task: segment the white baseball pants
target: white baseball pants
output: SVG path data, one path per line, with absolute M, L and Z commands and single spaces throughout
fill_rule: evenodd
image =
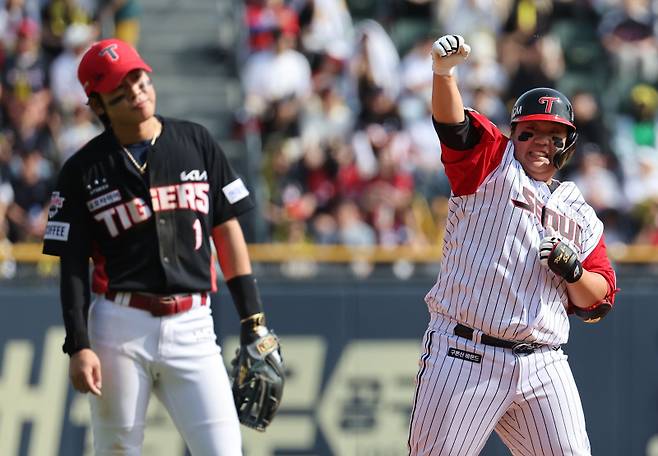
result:
M 515 456 L 587 456 L 591 455 L 580 398 L 565 354 L 559 349 L 549 347 L 541 348 L 529 355 L 515 355 L 511 350 L 483 345 L 454 335 L 453 330 L 457 322 L 434 313 L 423 339 L 423 352 L 420 358 L 410 426 L 409 440 L 410 456 L 466 456 L 479 454 L 492 431 L 496 432 Z
M 200 296 L 195 296 L 195 306 L 189 311 L 166 317 L 154 317 L 147 311 L 121 306 L 100 296 L 93 301 L 89 315 L 89 333 L 92 348 L 100 358 L 102 377 L 102 398 L 90 394 L 95 455 L 99 456 L 120 455 L 133 456 L 140 455 L 144 433 L 147 407 L 152 391 L 166 408 L 193 456 L 238 456 L 242 455 L 240 430 L 229 381 L 217 344 L 209 305 L 200 306 Z

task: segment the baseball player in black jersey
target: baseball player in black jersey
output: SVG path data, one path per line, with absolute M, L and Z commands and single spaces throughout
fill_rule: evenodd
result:
M 283 383 L 278 339 L 267 328 L 241 227 L 235 217 L 254 207 L 246 187 L 234 172 L 221 149 L 203 126 L 155 115 L 156 94 L 149 75 L 151 69 L 128 43 L 113 39 L 96 42 L 82 58 L 77 74 L 93 110 L 107 127 L 64 164 L 52 197 L 43 253 L 61 257 L 61 300 L 66 333 L 64 351 L 70 355 L 70 379 L 76 391 L 91 392 L 92 425 L 96 455 L 140 455 L 147 407 L 151 392 L 155 393 L 167 409 L 193 455 L 241 455 L 240 421 L 263 430 L 277 409 Z M 214 242 L 221 268 L 241 320 L 241 356 L 236 358 L 233 388 L 222 362 L 211 315 L 209 292 L 217 290 L 212 248 Z M 244 391 L 257 383 L 248 374 L 251 368 L 268 365 L 267 409 L 252 398 L 244 405 Z M 94 269 L 89 279 L 89 258 L 93 258 Z

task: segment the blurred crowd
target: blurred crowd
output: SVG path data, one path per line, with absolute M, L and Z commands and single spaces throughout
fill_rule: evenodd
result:
M 86 105 L 86 97 L 77 79 L 77 67 L 79 59 L 88 46 L 105 30 L 136 45 L 139 37 L 139 17 L 141 10 L 138 0 L 0 0 L 0 251 L 7 255 L 13 242 L 40 242 L 44 232 L 51 192 L 58 169 L 66 159 L 102 129 Z M 0 263 L 0 276 L 11 277 L 15 271 L 15 262 L 8 260 Z
M 528 89 L 540 86 L 555 87 L 572 99 L 580 137 L 576 156 L 558 178 L 575 181 L 605 223 L 607 243 L 658 243 L 658 50 L 656 5 L 647 0 L 246 0 L 244 19 L 249 34 L 241 75 L 246 99 L 235 134 L 251 137 L 260 152 L 268 236 L 270 241 L 383 246 L 400 245 L 423 246 L 440 242 L 450 191 L 440 160 L 440 146 L 431 122 L 430 107 L 432 77 L 430 51 L 433 41 L 444 33 L 461 34 L 473 48 L 467 64 L 457 69 L 465 104 L 485 114 L 504 131 L 509 131 L 509 111 L 516 98 Z
M 607 243 L 658 243 L 658 62 L 657 15 L 652 0 L 244 0 L 245 49 L 239 54 L 245 106 L 236 115 L 234 134 L 251 146 L 249 152 L 259 157 L 261 182 L 257 189 L 268 231 L 261 241 L 359 245 L 364 246 L 435 245 L 441 241 L 450 190 L 442 168 L 438 141 L 430 119 L 431 71 L 430 48 L 435 39 L 445 33 L 463 34 L 474 51 L 457 73 L 466 104 L 489 116 L 502 130 L 509 130 L 509 110 L 517 96 L 533 86 L 551 86 L 572 98 L 580 137 L 577 154 L 559 178 L 574 180 L 605 222 Z M 64 161 L 102 128 L 86 106 L 86 98 L 76 79 L 76 66 L 84 50 L 98 37 L 112 34 L 138 45 L 141 8 L 137 0 L 0 0 L 0 250 L 18 242 L 39 242 L 43 235 L 54 176 Z M 0 263 L 0 275 L 6 275 L 8 266 Z

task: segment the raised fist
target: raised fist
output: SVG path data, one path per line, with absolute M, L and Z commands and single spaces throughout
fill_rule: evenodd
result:
M 470 46 L 466 44 L 463 37 L 459 35 L 444 35 L 434 42 L 432 48 L 433 72 L 438 75 L 453 75 L 454 67 L 464 61 L 468 56 L 470 52 Z

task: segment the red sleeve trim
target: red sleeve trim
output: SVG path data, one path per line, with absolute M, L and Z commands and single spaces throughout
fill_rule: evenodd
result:
M 478 144 L 470 150 L 456 150 L 442 144 L 442 161 L 453 192 L 456 196 L 461 196 L 474 193 L 487 176 L 500 164 L 509 141 L 491 121 L 484 116 L 474 111 L 465 111 L 470 116 L 473 128 L 481 130 L 482 135 Z
M 106 258 L 101 252 L 98 244 L 96 241 L 92 241 L 92 255 L 93 264 L 92 283 L 91 288 L 94 293 L 99 294 L 103 294 L 108 291 L 109 279 L 106 269 Z
M 216 293 L 218 291 L 217 278 L 217 273 L 215 267 L 215 263 L 216 259 L 214 255 L 210 255 L 210 263 L 209 267 L 210 271 L 211 291 L 212 293 Z M 212 239 L 211 237 L 211 242 L 215 242 Z
M 616 286 L 616 276 L 607 255 L 607 249 L 603 235 L 601 235 L 598 244 L 583 262 L 583 268 L 588 271 L 597 273 L 603 276 L 608 284 L 608 294 L 606 297 L 610 304 L 614 304 L 614 296 L 618 290 Z
M 604 303 L 614 304 L 615 295 L 619 290 L 616 286 L 616 276 L 607 255 L 607 249 L 603 234 L 598 243 L 594 249 L 582 263 L 583 268 L 587 271 L 597 273 L 604 277 L 608 285 L 608 293 L 604 299 L 592 305 L 587 309 L 592 309 Z M 574 306 L 569 300 L 568 309 L 568 313 L 573 313 L 572 309 Z

